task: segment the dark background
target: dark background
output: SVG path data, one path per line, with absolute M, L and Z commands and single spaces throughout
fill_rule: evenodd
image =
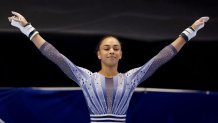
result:
M 142 65 L 155 55 L 165 46 L 171 43 L 186 28 L 191 25 L 194 21 L 202 16 L 209 16 L 210 19 L 203 29 L 198 32 L 196 37 L 186 44 L 180 52 L 170 61 L 163 66 L 152 76 L 139 86 L 142 87 L 163 88 L 184 89 L 211 90 L 218 90 L 216 84 L 218 81 L 217 75 L 218 61 L 218 37 L 217 33 L 218 21 L 218 2 L 212 1 L 207 1 L 201 2 L 181 0 L 177 1 L 169 0 L 155 0 L 151 1 L 137 0 L 75 0 L 53 1 L 49 0 L 37 1 L 32 0 L 26 1 L 12 1 L 2 1 L 0 5 L 0 36 L 1 46 L 0 51 L 1 55 L 0 66 L 0 86 L 5 87 L 11 86 L 15 87 L 32 86 L 77 86 L 74 82 L 67 78 L 58 67 L 49 61 L 43 56 L 26 36 L 19 32 L 19 30 L 11 26 L 7 19 L 12 10 L 16 11 L 24 15 L 48 42 L 52 44 L 61 52 L 77 65 L 88 69 L 95 72 L 100 69 L 99 62 L 95 54 L 95 47 L 99 40 L 105 35 L 113 35 L 118 37 L 123 44 L 123 58 L 120 62 L 119 71 L 123 72 Z

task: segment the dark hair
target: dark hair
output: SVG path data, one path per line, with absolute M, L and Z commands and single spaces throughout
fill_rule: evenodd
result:
M 121 43 L 116 36 L 107 35 L 102 38 L 101 39 L 98 43 L 96 49 L 96 53 L 99 51 L 100 47 L 100 46 L 104 40 L 111 37 L 117 39 L 120 44 L 121 45 Z M 122 47 L 123 46 L 121 46 L 121 47 Z

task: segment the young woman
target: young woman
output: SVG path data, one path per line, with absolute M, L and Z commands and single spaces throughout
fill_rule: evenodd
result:
M 101 61 L 101 69 L 97 72 L 92 72 L 84 68 L 75 65 L 67 58 L 62 54 L 53 46 L 41 37 L 38 31 L 20 14 L 16 12 L 12 12 L 12 16 L 8 18 L 12 25 L 20 29 L 35 45 L 41 52 L 44 55 L 53 62 L 58 65 L 63 72 L 71 79 L 77 83 L 81 88 L 85 97 L 89 109 L 90 115 L 90 123 L 107 122 L 126 123 L 126 115 L 130 100 L 135 88 L 142 82 L 146 80 L 150 76 L 162 65 L 171 59 L 179 52 L 183 45 L 196 35 L 197 31 L 203 27 L 204 27 L 205 22 L 209 21 L 209 17 L 202 17 L 194 22 L 191 26 L 186 29 L 179 35 L 177 39 L 167 46 L 163 48 L 160 52 L 146 63 L 140 67 L 136 68 L 130 70 L 125 73 L 119 73 L 118 69 L 118 65 L 119 61 L 122 57 L 122 49 L 121 44 L 117 38 L 112 36 L 108 36 L 104 38 L 99 42 L 97 54 L 98 59 Z

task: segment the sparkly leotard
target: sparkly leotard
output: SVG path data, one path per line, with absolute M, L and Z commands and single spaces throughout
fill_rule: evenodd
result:
M 168 61 L 176 55 L 177 53 L 176 49 L 171 45 L 169 45 L 164 48 L 156 55 L 141 67 L 135 68 L 130 70 L 125 73 L 120 73 L 112 78 L 108 78 L 96 72 L 92 72 L 84 68 L 75 65 L 67 58 L 63 55 L 54 47 L 50 43 L 46 42 L 40 48 L 41 53 L 49 59 L 59 66 L 59 67 L 67 76 L 78 84 L 81 88 L 85 97 L 89 109 L 90 115 L 90 123 L 104 123 L 108 122 L 119 123 L 126 123 L 126 115 L 130 100 L 135 89 L 140 83 L 144 81 L 149 77 L 162 65 Z

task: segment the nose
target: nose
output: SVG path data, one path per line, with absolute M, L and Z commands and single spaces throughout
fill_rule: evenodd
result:
M 114 49 L 112 47 L 109 51 L 110 54 L 114 54 Z

